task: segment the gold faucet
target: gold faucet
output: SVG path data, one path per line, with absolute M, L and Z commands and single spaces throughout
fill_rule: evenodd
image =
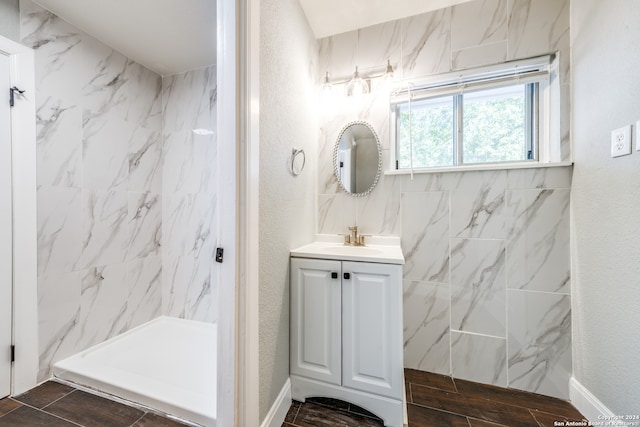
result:
M 358 226 L 348 227 L 350 234 L 344 234 L 344 245 L 359 246 L 365 246 L 365 235 L 358 235 Z

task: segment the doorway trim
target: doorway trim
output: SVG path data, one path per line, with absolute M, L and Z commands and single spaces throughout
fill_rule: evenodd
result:
M 0 51 L 9 54 L 11 85 L 26 91 L 16 101 L 11 113 L 12 165 L 13 233 L 13 343 L 16 349 L 16 359 L 13 365 L 11 395 L 18 395 L 36 386 L 39 354 L 38 347 L 37 297 L 37 215 L 36 192 L 36 145 L 35 70 L 34 53 L 31 49 L 4 37 L 0 36 Z M 3 102 L 8 102 L 8 95 Z

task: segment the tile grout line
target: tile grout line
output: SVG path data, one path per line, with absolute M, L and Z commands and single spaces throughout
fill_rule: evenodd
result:
M 43 411 L 50 406 L 55 403 L 61 400 L 77 391 L 77 389 L 74 389 L 72 390 L 64 395 L 65 396 L 60 397 L 49 403 L 41 408 Z
M 38 408 L 29 404 L 21 402 L 19 402 L 23 404 L 22 405 L 38 412 L 44 413 L 45 414 L 56 418 L 80 427 L 86 427 L 82 425 L 75 422 L 62 417 L 56 414 L 44 410 L 44 408 L 48 407 L 49 405 L 46 406 L 42 408 Z M 60 400 L 59 398 L 55 401 Z
M 543 427 L 544 427 L 538 420 L 535 416 L 530 408 L 527 408 L 532 417 L 538 426 Z
M 422 404 L 416 403 L 412 403 L 412 405 L 428 409 L 434 411 L 447 414 L 454 415 L 466 418 L 468 423 L 470 421 L 468 421 L 469 416 L 465 414 L 456 412 L 451 412 L 451 411 L 424 405 Z M 495 423 L 494 422 L 489 420 L 478 418 L 477 417 L 478 420 L 491 423 Z
M 457 386 L 456 382 L 454 377 L 452 375 L 451 379 L 456 393 L 461 394 L 458 389 Z
M 18 406 L 12 409 L 6 413 L 1 416 L 0 415 L 0 419 L 14 411 L 22 406 L 23 406 L 22 402 L 16 400 L 11 397 L 6 398 L 10 400 L 11 400 L 20 404 L 20 406 Z
M 142 415 L 131 424 L 130 425 L 129 427 L 134 427 L 138 421 L 142 420 L 147 414 L 147 412 L 144 412 Z
M 293 424 L 294 426 L 301 407 L 302 406 L 302 402 L 300 402 L 296 409 L 295 414 L 291 422 L 292 426 Z

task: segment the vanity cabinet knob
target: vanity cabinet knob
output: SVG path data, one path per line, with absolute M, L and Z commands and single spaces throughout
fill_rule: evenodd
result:
M 336 272 L 332 272 L 331 274 L 331 278 L 333 279 L 337 279 L 338 277 L 338 273 Z
M 344 273 L 343 277 L 345 278 L 343 279 L 349 280 L 350 278 L 350 273 Z

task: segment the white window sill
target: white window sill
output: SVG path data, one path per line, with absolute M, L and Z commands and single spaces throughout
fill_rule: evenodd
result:
M 440 173 L 457 172 L 480 171 L 510 170 L 517 169 L 534 169 L 539 168 L 562 167 L 572 166 L 574 162 L 568 161 L 566 162 L 545 163 L 533 162 L 503 163 L 481 164 L 465 165 L 445 167 L 422 168 L 413 170 L 413 174 L 427 174 Z M 410 175 L 412 170 L 406 169 L 401 170 L 388 170 L 384 172 L 384 175 Z

